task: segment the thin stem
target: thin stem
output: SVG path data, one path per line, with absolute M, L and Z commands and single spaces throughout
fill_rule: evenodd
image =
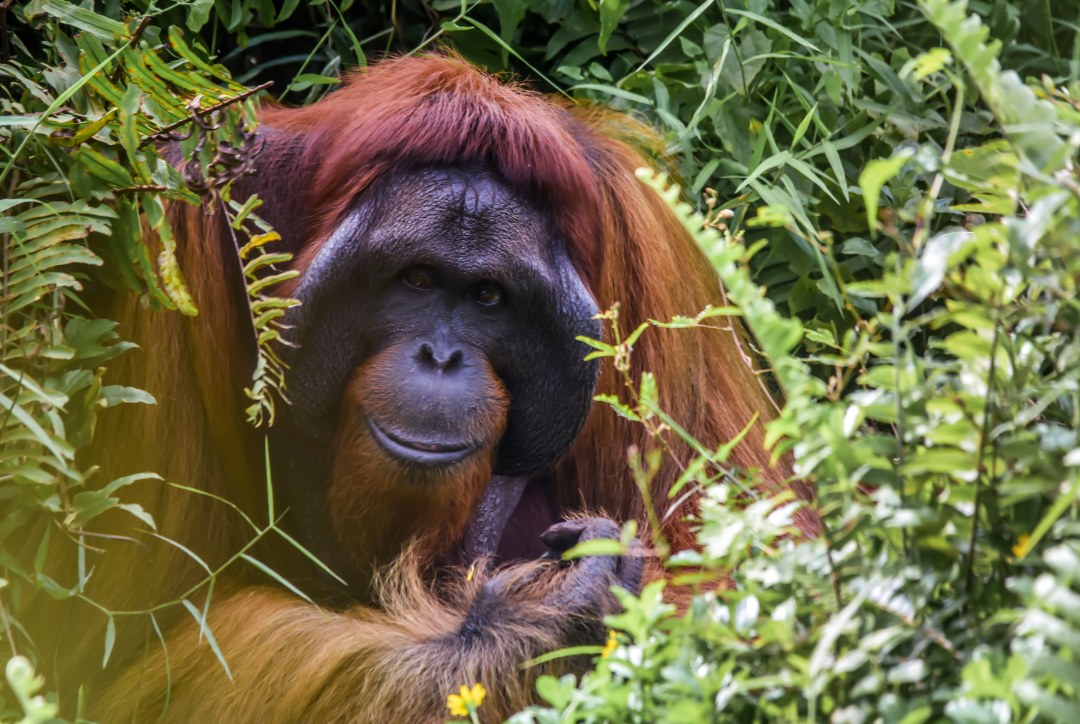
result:
M 930 227 L 934 212 L 934 206 L 944 182 L 944 175 L 940 170 L 935 175 L 928 192 L 921 205 L 912 239 L 912 246 L 916 252 L 920 249 Z M 943 150 L 940 163 L 943 167 L 948 164 L 954 150 L 962 116 L 964 95 L 967 89 L 959 77 L 950 77 L 957 91 L 957 97 L 953 105 L 949 130 L 945 146 Z
M 837 613 L 843 608 L 843 603 L 839 575 L 836 568 L 833 555 L 833 546 L 829 532 L 823 521 L 821 533 L 825 543 L 826 556 L 829 566 L 831 583 L 835 600 Z
M 272 86 L 274 81 L 268 81 L 233 97 L 203 109 L 195 109 L 190 116 L 167 125 L 154 133 L 143 138 L 138 146 L 142 148 L 154 142 L 167 136 L 173 131 L 199 118 L 240 102 Z
M 5 635 L 8 640 L 12 657 L 18 656 L 18 652 L 15 643 L 13 632 L 7 612 L 1 597 L 0 599 L 0 620 L 3 624 Z
M 985 488 L 983 484 L 984 462 L 989 440 L 992 408 L 992 398 L 996 373 L 996 354 L 1000 336 L 1001 322 L 995 310 L 995 320 L 994 331 L 990 349 L 990 359 L 979 449 L 977 466 L 976 489 L 966 564 L 965 585 L 968 596 L 972 594 L 974 586 L 974 563 L 976 555 L 976 543 L 979 526 L 979 513 Z

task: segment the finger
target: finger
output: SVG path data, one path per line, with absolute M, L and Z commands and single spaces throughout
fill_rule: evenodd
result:
M 598 615 L 607 612 L 613 602 L 609 589 L 616 581 L 616 572 L 619 558 L 611 556 L 590 556 L 580 560 L 564 574 L 562 584 L 548 596 L 548 603 L 569 613 Z
M 542 542 L 553 550 L 559 552 L 567 550 L 577 543 L 580 536 L 585 528 L 585 521 L 580 519 L 559 522 L 551 526 L 540 535 Z
M 627 590 L 636 594 L 640 592 L 644 569 L 645 558 L 643 545 L 635 538 L 626 554 L 620 557 L 616 574 L 620 585 Z
M 620 528 L 614 521 L 604 518 L 580 518 L 560 522 L 549 527 L 539 538 L 551 549 L 560 552 L 568 550 L 578 543 L 588 540 L 599 539 L 618 539 L 620 535 Z

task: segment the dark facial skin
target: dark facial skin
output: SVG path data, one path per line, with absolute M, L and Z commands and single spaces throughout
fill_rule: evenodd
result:
M 305 303 L 293 320 L 299 345 L 288 380 L 296 420 L 315 439 L 330 439 L 337 423 L 337 404 L 348 375 L 365 360 L 392 347 L 399 375 L 393 393 L 399 412 L 395 419 L 371 420 L 377 438 L 393 452 L 420 464 L 441 464 L 468 452 L 471 442 L 455 432 L 466 425 L 472 399 L 487 394 L 484 371 L 489 367 L 505 386 L 511 400 L 509 426 L 500 448 L 497 472 L 508 475 L 534 472 L 552 463 L 574 439 L 588 409 L 596 377 L 595 366 L 581 361 L 587 349 L 573 338 L 578 335 L 600 336 L 595 304 L 578 277 L 550 220 L 486 172 L 432 169 L 394 179 L 363 200 L 319 252 L 299 285 L 296 296 Z

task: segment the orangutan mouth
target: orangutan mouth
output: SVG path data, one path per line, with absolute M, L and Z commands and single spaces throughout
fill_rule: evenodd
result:
M 367 422 L 375 440 L 388 454 L 404 462 L 424 466 L 440 466 L 449 465 L 463 460 L 475 451 L 476 446 L 468 443 L 423 440 L 407 437 L 400 432 L 385 430 L 369 416 Z

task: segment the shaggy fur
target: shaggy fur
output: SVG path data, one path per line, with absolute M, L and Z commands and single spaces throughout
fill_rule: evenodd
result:
M 70 685 L 85 682 L 92 716 L 108 721 L 442 721 L 446 695 L 480 681 L 490 692 L 480 712 L 495 721 L 529 702 L 537 669 L 521 672 L 520 663 L 553 648 L 603 635 L 599 610 L 577 610 L 572 595 L 611 559 L 586 559 L 569 568 L 533 561 L 493 570 L 482 565 L 470 582 L 462 570 L 443 568 L 435 577 L 432 561 L 458 538 L 490 472 L 490 456 L 458 468 L 448 496 L 421 500 L 402 492 L 394 465 L 349 425 L 350 403 L 373 393 L 362 369 L 347 394 L 331 493 L 334 526 L 357 556 L 396 557 L 395 565 L 374 579 L 375 604 L 320 608 L 270 584 L 263 575 L 232 566 L 212 590 L 192 587 L 244 548 L 253 533 L 238 511 L 266 525 L 263 438 L 243 421 L 243 388 L 250 376 L 249 330 L 236 261 L 220 220 L 186 207 L 173 213 L 181 261 L 201 313 L 196 319 L 152 312 L 128 295 L 99 299 L 97 312 L 120 323 L 120 335 L 140 345 L 113 365 L 114 380 L 151 391 L 157 406 L 126 406 L 103 414 L 95 446 L 102 481 L 145 470 L 204 494 L 163 483 L 144 483 L 129 489 L 157 521 L 157 534 L 137 533 L 122 511 L 104 516 L 95 531 L 120 537 L 89 539 L 90 597 L 120 612 L 116 642 L 108 667 L 101 669 L 104 617 L 90 606 L 56 606 L 40 598 L 27 603 L 41 654 L 67 702 L 77 698 Z M 622 329 L 725 303 L 714 271 L 661 201 L 633 176 L 658 150 L 658 139 L 631 119 L 602 109 L 566 105 L 500 82 L 453 57 L 411 57 L 383 63 L 355 74 L 341 89 L 308 109 L 264 108 L 261 122 L 273 130 L 259 164 L 267 205 L 298 221 L 284 236 L 300 248 L 294 265 L 302 271 L 357 197 L 390 171 L 438 166 L 484 166 L 553 216 L 575 265 L 602 310 L 619 301 Z M 720 325 L 689 330 L 646 332 L 633 350 L 631 375 L 657 374 L 662 407 L 708 447 L 735 437 L 757 413 L 761 419 L 734 450 L 732 464 L 762 469 L 768 487 L 788 486 L 786 464 L 773 467 L 763 446 L 763 422 L 775 409 L 736 330 Z M 595 404 L 581 435 L 549 474 L 559 512 L 602 511 L 616 521 L 637 519 L 645 530 L 645 508 L 626 464 L 627 449 L 653 447 L 644 429 Z M 671 510 L 668 492 L 692 454 L 673 437 L 650 494 L 661 513 L 664 537 L 677 549 L 692 545 L 693 497 Z M 495 441 L 505 425 L 507 398 L 496 380 L 477 424 Z M 254 555 L 303 583 L 304 569 L 287 546 L 256 548 Z M 209 613 L 205 632 L 182 607 L 153 608 L 182 596 Z M 50 573 L 64 584 L 74 583 L 75 562 L 58 560 Z M 599 392 L 618 394 L 623 381 L 604 368 Z M 229 664 L 227 676 L 206 638 L 211 635 Z M 812 535 L 818 525 L 809 513 L 800 523 Z M 556 673 L 578 663 L 561 661 L 546 668 Z

